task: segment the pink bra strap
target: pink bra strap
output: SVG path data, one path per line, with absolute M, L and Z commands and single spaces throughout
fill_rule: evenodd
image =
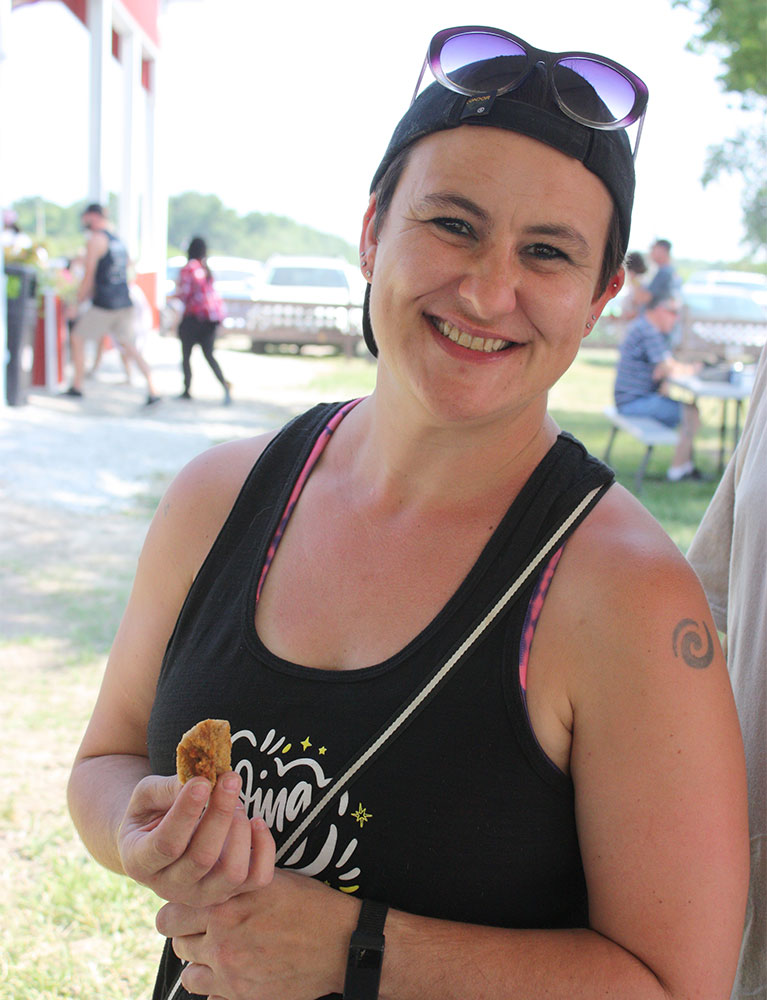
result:
M 317 439 L 297 479 L 268 550 L 257 588 L 256 603 L 258 603 L 265 580 L 267 574 L 283 536 L 288 523 L 308 478 L 328 443 L 333 433 L 350 410 L 361 401 L 362 397 L 346 404 L 333 415 Z

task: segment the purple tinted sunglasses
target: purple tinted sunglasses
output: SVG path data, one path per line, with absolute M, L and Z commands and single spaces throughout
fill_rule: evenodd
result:
M 538 64 L 545 66 L 549 86 L 562 112 L 580 124 L 600 130 L 615 130 L 639 122 L 633 154 L 635 159 L 648 99 L 648 89 L 640 78 L 617 62 L 596 54 L 581 52 L 553 53 L 533 47 L 520 38 L 500 29 L 478 26 L 464 26 L 441 30 L 432 39 L 413 96 L 414 103 L 428 64 L 437 81 L 447 88 L 463 95 L 500 95 L 518 88 Z

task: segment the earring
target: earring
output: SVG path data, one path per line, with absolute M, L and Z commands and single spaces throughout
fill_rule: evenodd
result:
M 590 330 L 592 328 L 592 324 L 591 322 L 587 322 L 586 324 L 586 328 Z
M 366 270 L 365 273 L 365 275 L 369 280 L 372 276 L 372 271 L 370 270 Z

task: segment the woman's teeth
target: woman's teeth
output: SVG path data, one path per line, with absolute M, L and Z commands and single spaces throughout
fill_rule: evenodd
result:
M 476 351 L 488 353 L 500 351 L 510 346 L 510 342 L 497 338 L 485 338 L 471 335 L 457 328 L 446 321 L 434 318 L 433 322 L 438 331 L 444 336 L 463 347 Z

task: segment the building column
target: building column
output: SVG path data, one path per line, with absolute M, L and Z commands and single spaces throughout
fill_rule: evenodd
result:
M 112 0 L 87 0 L 87 24 L 90 34 L 91 73 L 90 78 L 88 192 L 89 201 L 105 203 L 107 195 L 104 173 L 104 153 L 106 109 L 104 98 L 105 75 L 112 48 Z
M 146 172 L 141 152 L 144 147 L 144 139 L 140 132 L 142 91 L 141 71 L 142 65 L 142 49 L 140 37 L 131 30 L 121 35 L 121 58 L 123 89 L 123 128 L 122 145 L 123 155 L 118 227 L 131 259 L 136 261 L 140 255 L 145 236 L 140 224 L 140 193 L 145 187 Z

